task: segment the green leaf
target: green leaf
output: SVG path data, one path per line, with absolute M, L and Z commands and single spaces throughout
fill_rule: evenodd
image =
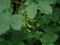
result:
M 40 13 L 51 14 L 53 12 L 52 8 L 49 4 L 43 3 L 39 3 L 38 5 L 38 9 L 42 12 Z
M 6 40 L 1 40 L 0 38 L 0 45 L 9 45 L 9 42 Z
M 26 11 L 28 16 L 30 19 L 34 19 L 37 13 L 37 7 L 35 3 L 34 3 L 30 4 L 30 5 L 26 7 Z
M 26 5 L 20 5 L 19 8 L 19 10 L 22 10 L 26 8 Z
M 48 15 L 53 22 L 58 22 L 60 17 L 60 9 L 58 8 L 54 8 L 53 13 L 52 15 Z
M 10 20 L 10 16 L 6 14 L 1 14 L 0 12 L 0 35 L 6 32 L 7 30 L 8 32 Z
M 28 32 L 23 32 L 27 30 L 21 30 L 21 32 L 17 31 L 18 30 L 13 30 L 12 32 L 12 36 L 11 40 L 15 42 L 21 41 L 24 40 L 31 39 L 33 37 L 32 33 Z
M 50 16 L 52 21 L 55 22 L 59 21 L 59 15 L 53 14 Z
M 12 15 L 13 11 L 13 5 L 10 5 L 9 9 L 6 10 L 6 12 Z
M 33 35 L 35 39 L 39 40 L 43 33 L 38 31 L 34 32 L 33 31 Z
M 21 40 L 20 42 L 15 45 L 24 45 L 24 44 Z
M 18 13 L 23 14 L 25 11 L 26 5 L 20 5 L 18 11 Z
M 13 15 L 11 19 L 11 24 L 12 28 L 14 28 L 16 30 L 20 30 L 21 26 L 22 26 L 22 22 L 24 19 L 25 18 L 21 15 L 18 14 L 14 15 Z
M 28 5 L 34 0 L 26 0 L 24 4 L 27 5 Z
M 45 26 L 45 32 L 54 33 L 59 32 L 60 30 L 60 26 L 57 26 L 52 25 L 48 26 Z
M 44 0 L 43 2 L 48 4 L 52 4 L 56 3 L 56 0 Z
M 39 22 L 40 24 L 44 24 L 48 25 L 50 22 L 50 20 L 48 16 L 46 15 L 42 15 L 44 16 L 40 17 Z
M 56 0 L 58 4 L 59 3 L 60 5 L 60 0 Z
M 57 38 L 57 35 L 55 33 L 51 33 L 51 31 L 49 34 L 49 31 L 45 33 L 40 40 L 41 40 L 42 43 L 53 42 L 55 42 Z
M 54 43 L 46 42 L 48 43 L 44 43 L 41 45 L 54 45 Z
M 43 0 L 46 2 L 44 3 L 52 4 L 56 3 L 56 0 Z
M 0 0 L 0 12 L 4 11 L 4 10 L 9 8 L 10 6 L 11 0 Z
M 29 39 L 33 38 L 33 36 L 31 32 L 23 32 L 25 33 L 21 34 L 21 38 L 19 39 L 26 40 L 24 39 Z

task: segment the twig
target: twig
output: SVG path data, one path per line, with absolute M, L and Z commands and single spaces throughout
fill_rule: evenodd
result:
M 21 2 L 12 1 L 12 3 L 21 4 L 25 4 Z

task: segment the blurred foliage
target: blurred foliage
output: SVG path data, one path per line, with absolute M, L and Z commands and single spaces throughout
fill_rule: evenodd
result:
M 0 0 L 0 45 L 59 45 L 60 39 L 60 0 Z

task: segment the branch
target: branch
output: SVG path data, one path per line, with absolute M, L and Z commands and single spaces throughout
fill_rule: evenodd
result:
M 25 4 L 21 2 L 11 1 L 12 3 L 21 4 Z

